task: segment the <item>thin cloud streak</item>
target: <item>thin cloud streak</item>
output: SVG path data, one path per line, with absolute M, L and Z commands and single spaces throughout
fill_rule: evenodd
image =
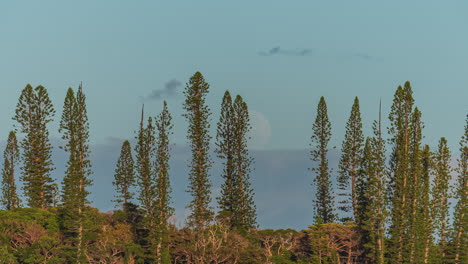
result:
M 275 47 L 274 47 L 268 51 L 262 51 L 258 53 L 261 56 L 272 56 L 276 55 L 291 56 L 306 56 L 311 54 L 313 50 L 309 49 L 286 49 L 279 47 L 281 46 L 277 46 Z

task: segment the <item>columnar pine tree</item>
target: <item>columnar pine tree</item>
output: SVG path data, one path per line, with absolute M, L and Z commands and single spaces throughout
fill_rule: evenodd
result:
M 455 208 L 454 217 L 454 222 L 452 235 L 453 253 L 453 263 L 460 264 L 468 262 L 468 206 L 467 208 L 468 200 L 468 114 L 465 128 L 465 132 L 460 142 L 460 157 L 458 160 L 458 178 L 455 198 L 458 200 Z
M 447 145 L 447 141 L 445 138 L 441 138 L 439 142 L 438 151 L 436 152 L 434 164 L 435 174 L 434 184 L 432 193 L 434 206 L 434 213 L 433 211 L 434 220 L 433 224 L 439 241 L 436 256 L 435 263 L 446 263 L 448 236 L 448 232 L 449 228 L 448 224 L 449 212 L 449 202 L 450 196 L 449 183 L 451 179 L 451 172 L 452 170 L 450 166 L 451 153 Z
M 17 194 L 15 180 L 15 166 L 17 165 L 20 155 L 16 135 L 14 131 L 10 131 L 8 138 L 6 147 L 4 153 L 4 164 L 2 172 L 2 193 L 1 202 L 5 209 L 10 210 L 18 208 L 20 204 L 20 200 Z
M 430 188 L 430 182 L 432 166 L 432 154 L 428 145 L 425 145 L 422 151 L 421 156 L 421 165 L 422 169 L 421 174 L 421 182 L 420 187 L 421 199 L 419 211 L 421 219 L 419 223 L 418 229 L 420 232 L 420 239 L 416 246 L 421 248 L 419 249 L 423 251 L 423 255 L 421 263 L 429 263 L 430 259 L 433 240 L 433 219 L 431 211 Z
M 253 191 L 250 187 L 249 175 L 251 170 L 250 167 L 253 161 L 249 154 L 247 146 L 248 134 L 251 128 L 249 121 L 249 116 L 247 104 L 243 101 L 242 97 L 237 95 L 233 104 L 229 91 L 226 91 L 224 95 L 221 110 L 221 115 L 218 123 L 216 149 L 219 158 L 223 159 L 223 174 L 224 182 L 222 185 L 221 195 L 218 200 L 221 211 L 220 217 L 227 220 L 231 228 L 248 229 L 256 226 L 256 208 L 253 199 Z
M 205 82 L 204 78 L 200 72 L 196 72 L 190 79 L 184 91 L 185 98 L 184 109 L 186 112 L 183 116 L 188 120 L 188 133 L 187 135 L 192 153 L 191 163 L 190 161 L 189 184 L 188 191 L 193 198 L 188 207 L 192 211 L 188 218 L 189 224 L 197 229 L 203 229 L 213 219 L 213 211 L 210 205 L 211 199 L 210 187 L 211 187 L 208 170 L 210 169 L 212 163 L 209 154 L 209 144 L 211 137 L 209 134 L 209 126 L 210 110 L 206 104 L 205 99 L 209 89 L 209 84 Z
M 154 216 L 154 201 L 155 195 L 153 173 L 153 160 L 155 153 L 155 129 L 153 125 L 153 120 L 150 116 L 146 127 L 144 127 L 144 107 L 142 107 L 140 126 L 137 137 L 137 143 L 135 147 L 136 157 L 137 185 L 138 184 L 140 191 L 139 199 L 141 203 L 141 206 L 145 212 L 145 215 L 150 217 Z
M 134 162 L 131 151 L 131 146 L 129 141 L 125 140 L 122 145 L 120 154 L 115 171 L 113 184 L 116 186 L 117 196 L 117 203 L 123 203 L 124 207 L 133 198 L 133 194 L 130 189 L 131 187 L 135 185 L 135 181 Z
M 166 101 L 164 101 L 162 112 L 157 116 L 156 121 L 157 136 L 156 143 L 156 153 L 155 170 L 156 174 L 155 185 L 155 210 L 156 226 L 155 230 L 156 234 L 156 263 L 170 263 L 169 249 L 165 245 L 168 240 L 168 223 L 169 217 L 173 215 L 174 209 L 170 206 L 171 196 L 170 197 L 171 189 L 169 175 L 169 168 L 170 150 L 169 137 L 172 133 L 172 117 L 168 110 Z
M 363 232 L 363 244 L 366 249 L 365 254 L 371 263 L 382 264 L 385 262 L 384 256 L 386 252 L 385 247 L 385 226 L 387 214 L 386 205 L 386 191 L 385 193 L 386 184 L 385 147 L 385 143 L 381 136 L 380 122 L 375 122 L 373 127 L 375 136 L 366 140 L 360 172 L 360 177 L 357 183 L 357 194 L 358 214 L 356 219 L 358 226 Z
M 234 145 L 235 136 L 234 135 L 234 117 L 231 94 L 227 90 L 223 97 L 222 101 L 220 118 L 217 125 L 216 146 L 216 151 L 217 155 L 222 161 L 223 168 L 222 175 L 224 181 L 221 187 L 221 196 L 218 197 L 218 202 L 220 210 L 219 215 L 220 218 L 229 220 L 229 223 L 232 227 L 232 222 L 231 220 L 235 212 L 234 206 L 236 202 L 235 191 L 235 178 Z
M 362 239 L 364 244 L 369 243 L 369 236 L 371 231 L 369 227 L 370 221 L 368 214 L 370 203 L 370 195 L 371 175 L 374 173 L 373 160 L 374 159 L 373 154 L 371 143 L 372 138 L 367 137 L 363 148 L 361 160 L 357 171 L 358 175 L 355 188 L 356 206 L 356 212 L 355 221 L 360 230 L 362 234 Z
M 232 226 L 242 229 L 249 229 L 256 226 L 256 207 L 253 200 L 253 191 L 251 187 L 250 180 L 251 165 L 254 159 L 250 156 L 247 146 L 248 134 L 251 129 L 249 114 L 247 105 L 243 100 L 241 96 L 237 95 L 233 104 L 233 113 L 234 145 L 233 144 L 234 155 L 235 177 L 234 181 L 235 185 L 234 191 L 234 195 L 236 203 L 234 205 L 235 210 L 232 216 Z
M 392 203 L 391 214 L 392 222 L 390 228 L 390 253 L 394 262 L 398 264 L 406 262 L 407 244 L 408 244 L 406 231 L 409 229 L 410 201 L 408 196 L 410 191 L 410 160 L 411 138 L 411 119 L 414 101 L 412 94 L 412 89 L 410 83 L 406 82 L 404 87 L 399 86 L 396 91 L 389 117 L 391 124 L 389 128 L 390 140 L 392 151 L 390 162 L 390 185 L 389 192 Z
M 409 162 L 409 178 L 410 180 L 408 198 L 410 202 L 409 207 L 409 213 L 407 237 L 409 251 L 408 254 L 408 259 L 409 263 L 421 263 L 424 255 L 422 250 L 423 248 L 419 246 L 424 237 L 421 227 L 425 225 L 423 221 L 424 219 L 421 214 L 421 205 L 423 193 L 421 192 L 422 180 L 422 154 L 421 156 L 422 149 L 421 145 L 423 125 L 421 121 L 421 113 L 417 107 L 416 107 L 412 115 L 410 129 L 411 133 L 410 137 Z
M 18 132 L 25 134 L 24 138 L 19 145 L 23 148 L 22 157 L 23 166 L 21 168 L 22 172 L 21 177 L 28 205 L 33 208 L 46 208 L 52 203 L 52 180 L 49 173 L 54 169 L 51 158 L 52 147 L 49 140 L 49 133 L 46 126 L 52 121 L 55 111 L 49 97 L 46 89 L 42 86 L 38 86 L 35 88 L 28 84 L 22 91 L 16 109 L 16 113 L 13 119 L 19 123 Z
M 69 158 L 62 186 L 62 200 L 63 204 L 62 221 L 62 226 L 65 233 L 72 238 L 72 242 L 76 248 L 76 263 L 82 263 L 84 260 L 83 250 L 84 246 L 83 236 L 84 230 L 84 214 L 85 206 L 88 202 L 87 197 L 89 193 L 86 189 L 92 182 L 88 177 L 91 173 L 91 169 L 89 142 L 89 125 L 86 107 L 86 97 L 83 92 L 81 83 L 75 96 L 72 88 L 68 89 L 64 103 L 64 108 L 59 130 L 62 134 L 62 138 L 66 143 L 62 148 L 69 153 Z
M 356 181 L 358 174 L 358 168 L 362 158 L 362 151 L 364 139 L 362 128 L 362 124 L 358 97 L 356 97 L 354 101 L 349 119 L 346 126 L 346 131 L 345 138 L 342 145 L 342 153 L 339 165 L 339 175 L 338 180 L 340 192 L 339 195 L 342 199 L 338 208 L 344 212 L 352 212 L 353 217 L 347 216 L 341 219 L 344 222 L 355 219 L 358 213 L 357 210 L 356 185 Z
M 144 217 L 143 221 L 145 226 L 144 245 L 150 255 L 155 256 L 156 238 L 156 217 L 155 200 L 156 198 L 154 161 L 156 148 L 155 129 L 153 122 L 153 118 L 149 116 L 146 127 L 144 125 L 144 107 L 143 105 L 142 110 L 139 130 L 137 136 L 137 142 L 135 148 L 136 158 L 136 177 L 140 195 L 138 198 L 140 202 Z
M 315 223 L 329 223 L 334 221 L 336 216 L 333 211 L 334 208 L 332 190 L 330 178 L 330 171 L 328 165 L 327 152 L 328 154 L 328 145 L 331 135 L 331 124 L 328 118 L 326 103 L 324 97 L 321 97 L 318 106 L 316 119 L 312 128 L 313 133 L 311 137 L 312 143 L 311 142 L 312 149 L 311 153 L 312 157 L 311 160 L 318 163 L 318 167 L 310 168 L 316 175 L 314 182 L 316 187 L 315 210 Z

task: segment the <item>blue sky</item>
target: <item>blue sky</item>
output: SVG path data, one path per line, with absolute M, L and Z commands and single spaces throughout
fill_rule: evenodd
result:
M 213 129 L 222 95 L 226 89 L 243 96 L 252 111 L 254 131 L 251 148 L 261 150 L 303 150 L 309 148 L 311 129 L 319 97 L 325 96 L 333 129 L 332 145 L 339 147 L 354 96 L 359 96 L 366 131 L 370 133 L 372 120 L 377 118 L 378 102 L 381 97 L 384 115 L 388 114 L 395 88 L 407 80 L 412 82 L 417 105 L 422 111 L 425 124 L 425 142 L 435 147 L 440 136 L 446 136 L 452 149 L 457 148 L 468 110 L 468 1 L 453 1 L 273 1 L 99 1 L 4 1 L 0 7 L 0 138 L 5 139 L 13 124 L 11 120 L 19 94 L 26 84 L 44 85 L 48 90 L 58 113 L 50 135 L 58 137 L 57 126 L 67 87 L 77 87 L 82 80 L 88 98 L 92 144 L 104 144 L 111 138 L 132 138 L 137 125 L 141 102 L 145 102 L 147 113 L 155 116 L 162 107 L 162 99 L 149 99 L 152 91 L 162 91 L 171 80 L 175 85 L 175 94 L 163 93 L 175 118 L 174 142 L 180 146 L 185 144 L 186 123 L 182 117 L 182 90 L 189 77 L 196 71 L 202 72 L 211 86 L 208 102 L 213 112 Z

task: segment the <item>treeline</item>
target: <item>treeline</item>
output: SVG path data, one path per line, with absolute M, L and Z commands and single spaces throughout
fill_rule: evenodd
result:
M 468 193 L 468 115 L 456 169 L 451 166 L 451 152 L 444 137 L 434 151 L 424 144 L 422 114 L 415 105 L 410 82 L 397 88 L 389 117 L 390 124 L 385 135 L 380 116 L 373 124 L 373 136 L 364 136 L 358 97 L 355 98 L 347 125 L 339 162 L 336 191 L 332 185 L 332 173 L 327 157 L 332 126 L 328 118 L 326 100 L 322 97 L 318 105 L 316 119 L 312 126 L 311 151 L 313 182 L 316 193 L 313 207 L 315 217 L 308 230 L 259 230 L 256 221 L 256 208 L 250 180 L 253 162 L 247 143 L 251 127 L 248 106 L 240 95 L 233 97 L 227 90 L 222 99 L 221 112 L 217 125 L 214 150 L 223 165 L 222 178 L 221 195 L 217 198 L 218 210 L 212 209 L 210 143 L 212 139 L 209 133 L 212 113 L 205 100 L 210 86 L 199 71 L 189 79 L 184 91 L 183 115 L 187 122 L 187 140 L 191 150 L 187 190 L 193 198 L 187 206 L 191 211 L 184 228 L 179 229 L 174 225 L 169 168 L 173 125 L 166 101 L 159 115 L 146 117 L 143 106 L 133 148 L 128 139 L 123 142 L 114 177 L 115 203 L 120 209 L 110 214 L 104 214 L 89 206 L 87 189 L 92 184 L 89 139 L 89 126 L 85 95 L 81 84 L 76 91 L 68 89 L 64 103 L 59 129 L 64 143 L 61 147 L 69 156 L 60 187 L 50 176 L 53 166 L 48 128 L 56 113 L 45 88 L 27 85 L 21 93 L 13 119 L 16 123 L 14 131 L 10 132 L 4 154 L 4 159 L 1 202 L 6 210 L 0 212 L 0 263 L 286 263 L 468 263 L 468 213 L 466 208 Z M 24 202 L 30 208 L 22 208 L 15 182 L 18 173 L 23 184 Z M 450 201 L 457 201 L 451 208 Z

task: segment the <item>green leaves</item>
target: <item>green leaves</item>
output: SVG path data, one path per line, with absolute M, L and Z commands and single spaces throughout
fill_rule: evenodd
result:
M 339 195 L 341 199 L 339 206 L 339 209 L 346 213 L 347 212 L 352 212 L 353 217 L 348 216 L 343 218 L 342 221 L 345 222 L 355 218 L 356 220 L 357 212 L 356 183 L 358 175 L 358 168 L 362 158 L 364 138 L 362 130 L 362 123 L 359 103 L 359 99 L 356 97 L 354 101 L 349 119 L 346 126 L 346 132 L 341 151 L 342 153 L 339 164 L 339 175 L 338 180 L 340 192 Z
M 134 161 L 132 156 L 130 142 L 127 140 L 125 140 L 122 145 L 120 154 L 115 171 L 113 184 L 116 186 L 117 196 L 116 194 L 117 199 L 116 202 L 125 204 L 129 202 L 133 198 L 133 194 L 130 190 L 131 187 L 135 185 Z
M 4 162 L 2 172 L 2 193 L 1 202 L 4 207 L 8 210 L 14 209 L 20 206 L 20 200 L 17 193 L 16 189 L 15 176 L 15 167 L 19 160 L 20 154 L 17 141 L 15 132 L 11 131 L 9 134 L 6 147 L 4 153 Z
M 23 160 L 22 173 L 21 179 L 24 181 L 23 189 L 29 206 L 35 208 L 47 208 L 52 202 L 51 186 L 52 180 L 49 173 L 53 170 L 51 158 L 52 147 L 49 140 L 49 133 L 47 129 L 47 124 L 51 122 L 55 112 L 46 90 L 42 85 L 35 88 L 28 84 L 23 90 L 20 96 L 13 119 L 19 124 L 18 132 L 26 134 L 20 145 L 23 149 L 22 162 Z
M 327 107 L 324 97 L 321 97 L 318 105 L 316 118 L 312 128 L 311 144 L 312 148 L 311 153 L 312 157 L 312 161 L 319 163 L 318 166 L 310 169 L 315 173 L 314 183 L 317 188 L 315 202 L 315 223 L 329 223 L 334 221 L 336 217 L 333 211 L 334 207 L 333 197 L 327 156 L 328 150 L 328 144 L 331 137 L 331 124 L 328 118 Z
M 465 132 L 460 142 L 460 157 L 458 160 L 458 176 L 457 185 L 455 193 L 455 197 L 458 201 L 455 207 L 454 216 L 454 221 L 453 230 L 451 236 L 453 242 L 452 249 L 452 256 L 454 260 L 454 263 L 466 263 L 468 260 L 468 198 L 468 114 L 465 127 Z
M 63 207 L 61 211 L 61 223 L 62 231 L 67 234 L 67 239 L 70 240 L 73 246 L 74 255 L 78 261 L 83 260 L 84 256 L 82 252 L 84 246 L 83 229 L 83 225 L 85 218 L 84 212 L 87 201 L 87 197 L 89 193 L 86 188 L 91 184 L 91 180 L 89 179 L 91 163 L 89 157 L 90 153 L 89 146 L 89 126 L 86 107 L 86 100 L 81 83 L 75 96 L 73 90 L 69 88 L 64 102 L 64 106 L 59 130 L 62 134 L 62 138 L 67 143 L 62 147 L 69 155 L 66 171 L 63 181 L 62 188 L 62 197 Z
M 205 82 L 204 78 L 200 72 L 196 72 L 190 79 L 184 91 L 185 98 L 184 109 L 186 112 L 184 116 L 188 122 L 187 138 L 192 152 L 192 157 L 189 165 L 190 169 L 189 178 L 189 186 L 187 191 L 191 194 L 193 198 L 188 207 L 192 211 L 188 219 L 190 225 L 198 229 L 203 229 L 212 219 L 214 214 L 210 205 L 211 199 L 211 195 L 210 191 L 211 185 L 208 172 L 211 167 L 212 163 L 209 153 L 209 143 L 212 137 L 209 135 L 210 119 L 211 113 L 209 108 L 206 104 L 205 98 L 208 92 L 209 84 Z
M 256 226 L 256 208 L 253 199 L 253 191 L 250 186 L 250 179 L 251 165 L 254 160 L 250 157 L 247 145 L 248 135 L 251 128 L 247 104 L 243 100 L 241 96 L 237 95 L 233 103 L 230 94 L 227 90 L 224 95 L 221 107 L 221 114 L 217 129 L 216 145 L 218 149 L 214 150 L 223 161 L 223 174 L 224 182 L 221 187 L 221 195 L 218 200 L 221 211 L 218 216 L 227 222 L 230 227 L 234 229 L 249 229 Z

